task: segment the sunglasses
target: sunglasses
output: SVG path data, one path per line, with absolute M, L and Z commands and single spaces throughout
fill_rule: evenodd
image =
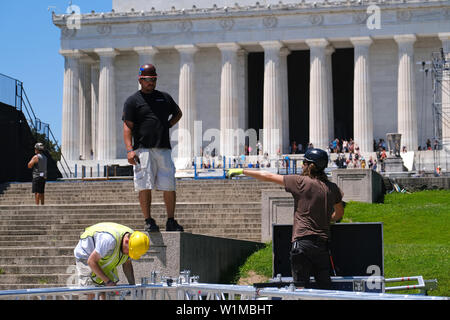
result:
M 155 82 L 157 81 L 157 77 L 155 76 L 151 77 L 141 77 L 140 79 L 146 82 Z

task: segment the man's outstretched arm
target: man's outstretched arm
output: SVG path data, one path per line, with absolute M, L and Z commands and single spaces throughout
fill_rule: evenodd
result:
M 283 175 L 276 174 L 265 171 L 256 170 L 242 169 L 229 169 L 227 172 L 227 177 L 230 178 L 237 175 L 243 174 L 247 176 L 255 178 L 262 181 L 266 181 L 275 183 L 284 186 L 284 184 Z

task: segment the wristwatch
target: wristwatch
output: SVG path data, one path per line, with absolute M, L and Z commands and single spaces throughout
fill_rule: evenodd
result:
M 129 149 L 131 150 L 127 150 L 127 153 L 134 151 L 133 149 Z

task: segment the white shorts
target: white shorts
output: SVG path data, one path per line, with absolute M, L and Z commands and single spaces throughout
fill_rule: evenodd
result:
M 78 285 L 82 287 L 96 286 L 100 286 L 94 282 L 91 277 L 92 273 L 92 271 L 88 265 L 86 263 L 79 260 L 76 260 L 76 266 L 78 278 Z
M 153 148 L 149 149 L 145 148 L 140 148 L 135 150 L 136 156 L 139 157 L 140 162 L 133 166 L 134 172 L 134 181 L 135 191 L 148 190 L 154 189 L 164 191 L 175 191 L 176 187 L 175 174 L 176 169 L 172 159 L 171 149 L 165 149 Z

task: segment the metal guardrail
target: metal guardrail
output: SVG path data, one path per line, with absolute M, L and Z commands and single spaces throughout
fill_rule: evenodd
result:
M 133 285 L 125 285 L 110 287 L 65 287 L 10 290 L 0 291 L 0 300 L 29 300 L 33 299 L 48 300 L 64 299 L 68 300 L 79 299 L 86 294 L 94 294 L 94 299 L 99 299 L 103 293 L 106 300 L 364 300 L 449 300 L 448 297 L 431 296 L 404 294 L 354 292 L 334 290 L 300 289 L 295 288 L 293 284 L 284 288 L 256 288 L 252 286 L 198 283 L 194 277 L 190 278 L 187 283 L 181 276 L 174 282 L 169 277 L 157 284 L 150 283 L 144 277 L 141 284 Z
M 25 90 L 23 86 L 23 82 L 0 73 L 0 101 L 4 103 L 12 106 L 23 113 L 32 131 L 33 135 L 40 134 L 44 135 L 46 141 L 41 141 L 49 147 L 52 143 L 61 154 L 60 165 L 61 168 L 65 177 L 72 177 L 73 175 L 63 155 L 59 144 L 50 128 L 50 125 L 41 121 L 35 114 Z

